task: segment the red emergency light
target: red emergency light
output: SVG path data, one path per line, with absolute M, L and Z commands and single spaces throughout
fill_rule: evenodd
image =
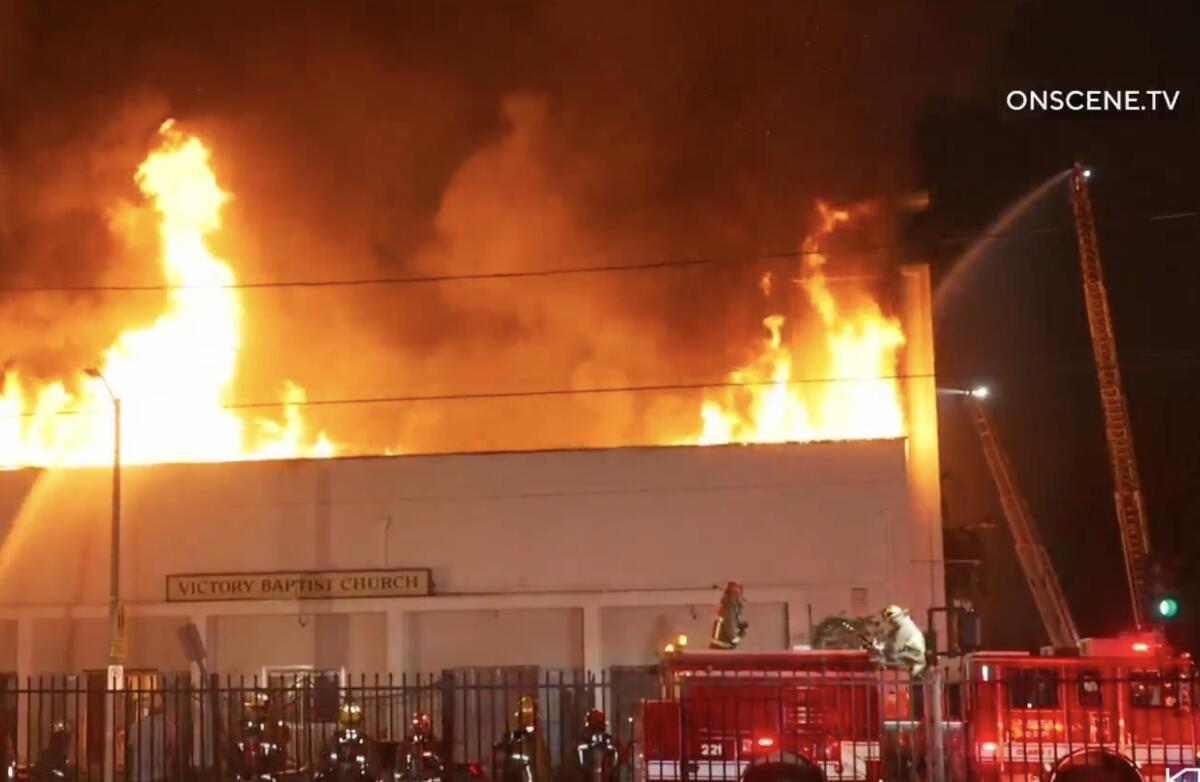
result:
M 776 738 L 769 736 L 762 736 L 756 739 L 756 744 L 759 748 L 768 749 L 773 748 L 776 742 Z

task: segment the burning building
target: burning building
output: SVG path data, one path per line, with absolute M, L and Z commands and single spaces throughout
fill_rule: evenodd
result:
M 677 635 L 706 636 L 718 583 L 741 581 L 749 598 L 750 648 L 771 649 L 806 643 L 813 623 L 830 614 L 862 614 L 894 601 L 919 612 L 943 600 L 936 411 L 927 271 L 915 265 L 877 275 L 894 293 L 890 315 L 870 287 L 828 274 L 829 245 L 837 232 L 877 207 L 819 208 L 817 224 L 784 271 L 766 270 L 757 278 L 767 313 L 742 365 L 717 382 L 657 388 L 664 400 L 646 407 L 635 435 L 615 435 L 601 411 L 585 448 L 553 448 L 529 438 L 496 452 L 486 430 L 466 427 L 472 449 L 448 436 L 444 450 L 383 441 L 347 448 L 334 419 L 315 421 L 301 386 L 280 378 L 281 397 L 268 405 L 231 402 L 244 319 L 233 266 L 210 246 L 228 196 L 211 171 L 202 141 L 166 125 L 161 146 L 137 170 L 137 184 L 155 208 L 166 299 L 164 312 L 148 326 L 124 331 L 91 372 L 37 384 L 8 369 L 0 397 L 0 671 L 27 674 L 98 668 L 108 659 L 108 555 L 114 398 L 121 400 L 121 596 L 125 623 L 117 643 L 130 668 L 176 670 L 188 667 L 176 630 L 189 621 L 200 631 L 211 670 L 255 674 L 279 667 L 394 672 L 524 664 L 591 670 L 650 662 L 664 641 Z M 593 388 L 583 385 L 563 391 L 583 395 L 640 389 Z M 532 420 L 545 413 L 534 404 L 523 414 Z

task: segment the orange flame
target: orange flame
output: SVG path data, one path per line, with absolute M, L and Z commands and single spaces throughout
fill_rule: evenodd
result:
M 789 345 L 785 335 L 789 320 L 782 314 L 773 314 L 762 321 L 770 335 L 760 353 L 751 363 L 730 373 L 731 387 L 710 395 L 701 407 L 702 431 L 694 442 L 701 444 L 756 443 L 891 438 L 905 435 L 905 422 L 899 385 L 896 375 L 898 354 L 905 341 L 899 320 L 885 316 L 874 300 L 860 300 L 850 307 L 831 291 L 824 270 L 827 258 L 820 250 L 820 240 L 851 220 L 852 211 L 831 209 L 819 203 L 821 222 L 817 232 L 804 241 L 801 280 L 797 280 L 824 328 L 823 344 Z M 760 290 L 769 297 L 773 279 L 769 272 L 760 279 Z M 807 371 L 803 377 L 796 374 L 793 367 L 802 363 Z
M 100 371 L 122 403 L 122 461 L 134 463 L 215 461 L 331 455 L 334 449 L 324 433 L 309 437 L 298 406 L 306 399 L 303 389 L 285 380 L 283 397 L 284 421 L 256 419 L 254 432 L 246 433 L 244 419 L 227 407 L 239 353 L 242 312 L 239 296 L 228 287 L 236 281 L 229 264 L 211 254 L 204 239 L 220 228 L 220 208 L 229 200 L 208 164 L 208 152 L 199 139 L 180 133 L 169 120 L 161 129 L 163 144 L 140 165 L 134 178 L 144 194 L 153 200 L 160 217 L 161 263 L 169 291 L 167 309 L 150 328 L 123 333 L 98 362 Z M 34 391 L 15 372 L 0 376 L 0 467 L 107 464 L 113 457 L 112 403 L 102 380 L 80 374 L 69 386 L 57 381 Z

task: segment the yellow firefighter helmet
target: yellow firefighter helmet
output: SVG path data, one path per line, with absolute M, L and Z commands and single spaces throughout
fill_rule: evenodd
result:
M 883 619 L 891 623 L 895 623 L 908 613 L 901 607 L 893 604 L 886 607 L 881 612 Z
M 361 725 L 363 718 L 363 712 L 360 705 L 353 703 L 345 703 L 340 707 L 338 717 L 338 723 L 340 727 L 356 729 Z

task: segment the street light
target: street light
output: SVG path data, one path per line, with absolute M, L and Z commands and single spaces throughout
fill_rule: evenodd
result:
M 85 374 L 101 381 L 106 389 L 112 401 L 114 414 L 114 443 L 112 475 L 111 528 L 110 545 L 109 654 L 110 664 L 119 666 L 124 656 L 123 620 L 120 603 L 120 545 L 121 497 L 121 401 L 98 368 L 87 368 Z

